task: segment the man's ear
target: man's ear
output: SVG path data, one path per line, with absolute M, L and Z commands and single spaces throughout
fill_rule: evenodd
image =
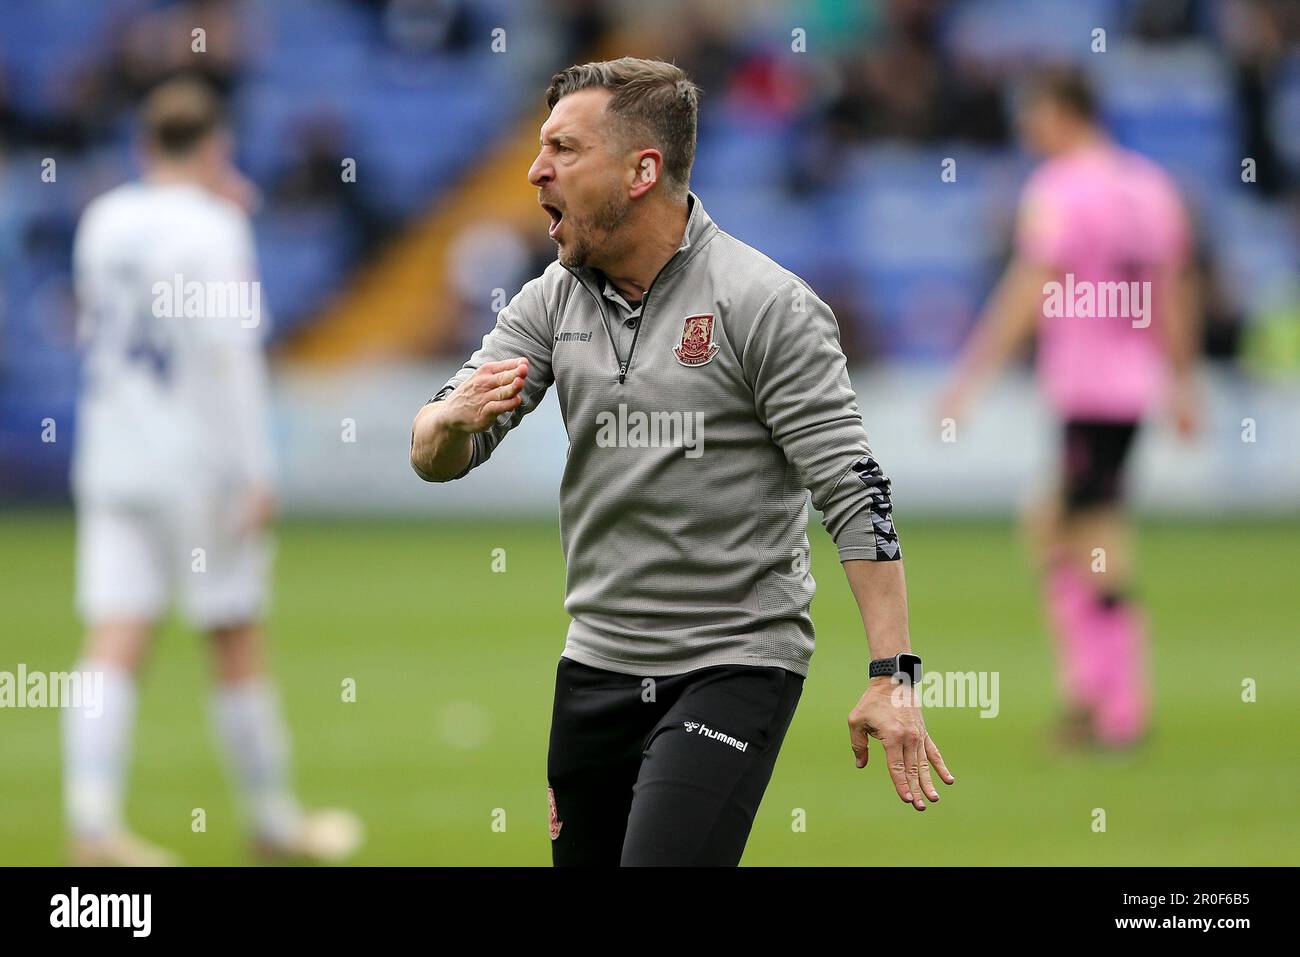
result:
M 659 180 L 662 173 L 662 154 L 656 149 L 647 149 L 639 152 L 636 159 L 630 192 L 633 198 L 638 198 L 648 192 Z

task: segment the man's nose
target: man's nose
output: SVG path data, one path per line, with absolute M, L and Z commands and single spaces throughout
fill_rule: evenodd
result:
M 540 187 L 552 181 L 553 179 L 553 171 L 549 163 L 544 160 L 540 153 L 530 168 L 528 175 L 528 179 L 531 185 L 535 187 Z

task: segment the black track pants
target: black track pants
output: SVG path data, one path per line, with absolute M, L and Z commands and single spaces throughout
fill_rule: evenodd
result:
M 739 861 L 802 690 L 803 677 L 779 667 L 715 666 L 677 675 L 647 678 L 601 670 L 562 657 L 558 666 L 548 761 L 553 861 L 556 866 L 735 866 Z

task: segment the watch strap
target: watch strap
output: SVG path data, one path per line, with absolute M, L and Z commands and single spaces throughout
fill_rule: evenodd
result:
M 869 667 L 869 677 L 873 678 L 883 676 L 891 677 L 896 674 L 898 669 L 896 656 L 887 658 L 871 660 Z

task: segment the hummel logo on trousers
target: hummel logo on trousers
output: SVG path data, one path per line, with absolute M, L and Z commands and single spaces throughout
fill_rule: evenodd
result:
M 780 667 L 732 665 L 709 667 L 677 675 L 654 677 L 653 695 L 647 695 L 643 677 L 596 669 L 562 657 L 558 666 L 548 762 L 548 781 L 555 802 L 552 848 L 554 864 L 586 866 L 693 865 L 735 866 L 739 860 L 802 689 L 803 677 Z

